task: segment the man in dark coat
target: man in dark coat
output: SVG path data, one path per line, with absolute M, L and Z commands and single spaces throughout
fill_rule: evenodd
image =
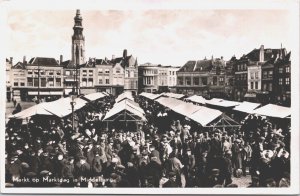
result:
M 126 176 L 127 179 L 129 183 L 128 184 L 129 187 L 139 187 L 139 174 L 138 170 L 134 164 L 130 162 L 128 162 L 127 167 L 124 172 L 125 172 Z
M 160 154 L 158 150 L 156 150 L 154 145 L 150 145 L 149 149 L 150 151 L 150 157 L 156 157 L 156 159 L 157 157 L 156 162 L 161 165 Z
M 151 156 L 151 160 L 149 164 L 147 165 L 146 166 L 147 177 L 151 176 L 153 180 L 153 183 L 154 187 L 159 187 L 159 182 L 163 174 L 162 170 L 162 166 L 157 162 L 157 157 L 155 156 Z
M 83 155 L 81 158 L 80 156 L 80 160 L 77 164 L 76 162 L 75 169 L 75 176 L 78 180 L 78 182 L 80 182 L 79 186 L 82 187 L 87 187 L 88 183 L 85 181 L 81 181 L 82 176 L 84 179 L 84 177 L 88 178 L 92 175 L 90 175 L 91 171 L 90 165 L 86 162 L 86 159 Z
M 180 187 L 180 186 L 177 180 L 176 179 L 176 173 L 174 172 L 170 172 L 169 175 L 169 179 L 165 184 L 164 182 L 163 187 L 177 188 Z

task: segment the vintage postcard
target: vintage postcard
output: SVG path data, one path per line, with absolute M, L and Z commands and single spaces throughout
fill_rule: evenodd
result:
M 1 157 L 1 192 L 6 193 L 54 193 L 93 194 L 299 194 L 299 0 L 265 0 L 259 1 L 215 0 L 211 1 L 175 0 L 86 1 L 24 1 L 13 0 L 1 2 L 2 58 L 1 79 Z

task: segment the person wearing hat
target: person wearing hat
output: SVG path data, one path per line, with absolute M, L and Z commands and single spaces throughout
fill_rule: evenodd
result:
M 149 164 L 146 165 L 146 170 L 145 168 L 146 174 L 146 179 L 151 176 L 152 180 L 153 178 L 153 183 L 152 183 L 154 187 L 159 187 L 159 182 L 161 178 L 163 173 L 161 164 L 159 164 L 157 160 L 158 158 L 154 154 L 150 154 L 150 160 Z
M 130 162 L 129 163 L 128 161 L 127 166 L 124 171 L 124 172 L 126 175 L 127 181 L 128 179 L 128 187 L 139 187 L 139 181 L 140 175 L 136 165 L 134 163 Z
M 252 148 L 249 142 L 250 141 L 245 141 L 245 143 L 243 147 L 242 156 L 242 167 L 243 175 L 246 176 L 246 168 L 251 166 L 250 165 L 250 163 L 252 156 Z M 250 170 L 250 169 L 249 167 L 249 172 Z
M 93 143 L 90 139 L 87 143 L 87 149 L 86 149 L 84 154 L 85 154 L 86 159 L 87 157 L 87 163 L 90 165 L 92 165 L 92 163 L 94 159 L 95 155 L 94 153 L 96 149 L 93 147 Z
M 80 183 L 80 187 L 87 187 L 87 182 L 80 182 L 81 177 L 85 177 L 89 178 L 91 175 L 91 169 L 90 165 L 86 162 L 86 157 L 82 156 L 78 159 L 80 159 L 79 162 L 76 163 L 75 168 L 75 178 L 77 178 Z
M 69 179 L 69 183 L 62 183 L 62 187 L 73 187 L 74 185 L 74 171 L 75 173 L 74 164 L 74 158 L 75 157 L 71 156 L 67 158 L 62 168 L 62 178 L 67 179 Z
M 15 178 L 20 178 L 22 176 L 23 172 L 22 166 L 20 160 L 18 159 L 18 155 L 15 151 L 10 158 L 8 162 L 5 166 L 6 166 L 6 171 L 7 171 L 9 176 L 11 177 L 10 181 L 12 182 L 12 179 Z
M 150 145 L 149 148 L 150 153 L 150 157 L 156 157 L 156 161 L 160 166 L 162 164 L 160 158 L 160 154 L 158 150 L 157 151 L 154 145 Z
M 194 170 L 196 162 L 195 161 L 195 156 L 191 154 L 191 150 L 189 147 L 183 152 L 182 161 L 183 165 L 185 165 L 184 169 L 183 167 L 183 172 L 184 174 L 187 178 L 187 186 L 190 187 L 191 182 L 190 182 L 193 170 Z
M 175 172 L 169 172 L 168 174 L 169 180 L 163 184 L 163 187 L 176 188 L 180 187 L 180 186 L 177 180 L 177 177 Z
M 241 144 L 241 140 L 240 139 L 236 139 L 235 141 L 234 139 L 234 144 L 233 144 L 231 149 L 232 153 L 232 157 L 233 173 L 235 177 L 237 173 L 237 170 L 241 170 L 242 168 L 242 153 L 243 149 Z

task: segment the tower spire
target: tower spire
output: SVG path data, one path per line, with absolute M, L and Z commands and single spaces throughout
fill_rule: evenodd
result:
M 78 65 L 83 64 L 85 61 L 85 38 L 83 35 L 82 17 L 79 9 L 76 10 L 76 15 L 74 18 L 74 23 L 73 30 L 74 32 L 72 38 L 72 60 L 73 64 Z

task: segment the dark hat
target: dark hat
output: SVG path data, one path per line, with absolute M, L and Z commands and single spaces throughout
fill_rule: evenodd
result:
M 116 180 L 118 177 L 119 176 L 115 173 L 112 173 L 110 176 L 111 178 Z
M 221 170 L 214 168 L 216 169 L 212 169 L 212 175 L 219 175 L 220 171 Z
M 169 171 L 169 177 L 173 177 L 176 176 L 176 173 L 171 171 L 170 173 Z
M 29 167 L 28 163 L 24 162 L 21 163 L 21 164 L 23 168 L 29 168 Z

